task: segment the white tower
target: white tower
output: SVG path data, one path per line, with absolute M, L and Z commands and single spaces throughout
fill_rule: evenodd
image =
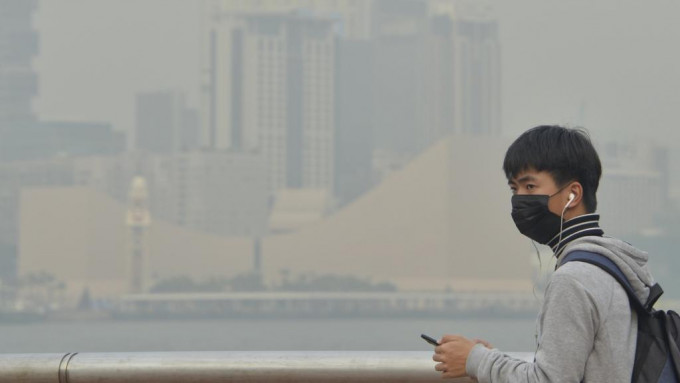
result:
M 151 223 L 150 213 L 148 207 L 148 194 L 146 180 L 140 176 L 135 176 L 132 182 L 129 195 L 129 205 L 126 219 L 126 223 L 130 230 L 129 231 L 131 247 L 131 270 L 130 293 L 143 293 L 143 265 L 145 248 L 144 243 L 147 230 Z

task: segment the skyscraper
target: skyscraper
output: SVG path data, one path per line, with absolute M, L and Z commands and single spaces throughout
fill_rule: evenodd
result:
M 333 193 L 339 205 L 343 205 L 353 200 L 362 194 L 372 186 L 374 177 L 373 170 L 374 139 L 373 134 L 373 75 L 371 55 L 372 44 L 367 40 L 348 40 L 343 39 L 337 41 L 336 72 L 336 87 L 334 109 L 335 113 L 334 160 L 334 188 Z
M 37 76 L 31 65 L 32 58 L 38 53 L 38 35 L 32 24 L 32 16 L 37 8 L 38 0 L 0 0 L 0 131 L 12 124 L 35 120 L 31 104 L 32 99 L 37 93 Z
M 301 153 L 304 165 L 332 155 L 334 159 L 330 169 L 334 181 L 328 184 L 341 204 L 347 202 L 372 185 L 371 178 L 402 165 L 430 145 L 449 134 L 496 135 L 500 134 L 500 50 L 497 25 L 489 8 L 471 1 L 449 0 L 261 0 L 255 1 L 213 0 L 207 3 L 204 59 L 206 92 L 204 138 L 213 147 L 253 147 L 253 142 L 266 142 L 247 136 L 266 132 L 266 124 L 283 124 L 286 135 L 278 149 L 262 147 L 272 169 L 272 190 L 284 187 L 309 187 L 316 184 L 297 180 L 295 151 Z M 264 114 L 267 107 L 254 101 L 260 95 L 287 108 L 297 102 L 289 99 L 295 86 L 306 87 L 315 80 L 319 90 L 330 87 L 332 150 L 320 157 L 289 146 L 295 134 L 294 114 Z M 334 81 L 325 84 L 312 74 L 304 78 L 295 76 L 290 65 L 293 61 L 283 61 L 276 56 L 261 54 L 246 43 L 253 36 L 269 36 L 284 44 L 279 52 L 287 57 L 295 57 L 289 46 L 293 28 L 303 28 L 301 20 L 325 22 L 335 41 L 328 40 L 333 66 L 322 67 L 322 71 L 332 71 Z M 288 18 L 287 28 L 263 27 L 265 18 Z M 272 78 L 281 78 L 282 89 L 266 87 Z M 301 65 L 302 74 L 314 73 L 309 66 Z M 304 93 L 302 100 L 319 100 Z M 303 102 L 302 107 L 306 112 L 311 107 Z M 273 70 L 254 70 L 260 66 Z M 327 169 L 325 164 L 316 167 Z
M 207 146 L 217 149 L 257 150 L 266 158 L 269 174 L 269 184 L 272 191 L 284 188 L 312 188 L 331 189 L 333 180 L 334 76 L 335 38 L 332 19 L 294 13 L 246 13 L 222 14 L 223 19 L 210 31 L 209 97 L 207 116 Z
M 371 35 L 371 25 L 372 9 L 376 0 L 253 0 L 208 0 L 204 11 L 207 20 L 217 21 L 216 15 L 264 13 L 289 13 L 293 11 L 301 12 L 309 16 L 316 16 L 329 17 L 343 22 L 335 26 L 337 33 L 344 38 L 353 39 L 368 39 Z
M 498 25 L 496 21 L 490 18 L 488 14 L 483 12 L 470 12 L 467 17 L 456 21 L 455 25 L 454 40 L 455 53 L 453 66 L 458 84 L 455 88 L 455 97 L 458 112 L 455 116 L 455 124 L 460 132 L 483 135 L 501 135 L 501 90 L 500 45 L 498 39 Z
M 413 156 L 444 136 L 454 131 L 453 116 L 457 109 L 453 97 L 453 90 L 456 85 L 453 75 L 453 44 L 450 18 L 431 16 L 427 1 L 375 1 L 374 8 L 372 45 L 373 79 L 373 125 L 376 149 L 396 158 Z

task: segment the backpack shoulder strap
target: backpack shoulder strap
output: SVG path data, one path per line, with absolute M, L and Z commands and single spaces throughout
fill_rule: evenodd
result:
M 631 305 L 639 312 L 650 312 L 654 304 L 663 291 L 659 285 L 655 284 L 650 291 L 650 297 L 644 305 L 635 294 L 630 283 L 618 266 L 611 260 L 599 254 L 585 251 L 575 251 L 565 255 L 562 264 L 573 261 L 578 261 L 588 263 L 597 266 L 612 276 L 623 287 L 627 294 Z

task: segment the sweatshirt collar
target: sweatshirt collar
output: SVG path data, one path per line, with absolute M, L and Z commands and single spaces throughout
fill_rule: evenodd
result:
M 558 257 L 565 246 L 573 240 L 587 236 L 597 236 L 601 237 L 605 234 L 599 225 L 599 214 L 593 213 L 579 216 L 564 222 L 561 234 L 559 233 L 546 244 L 551 247 L 556 257 Z

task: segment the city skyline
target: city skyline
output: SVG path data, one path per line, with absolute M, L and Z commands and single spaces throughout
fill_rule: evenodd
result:
M 508 146 L 527 128 L 548 124 L 587 128 L 604 169 L 597 193 L 597 212 L 604 235 L 620 239 L 650 254 L 647 268 L 666 292 L 657 308 L 680 310 L 680 258 L 680 132 L 676 115 L 680 104 L 679 1 L 662 0 L 63 0 L 0 0 L 0 332 L 2 353 L 198 351 L 289 351 L 404 350 L 431 349 L 417 334 L 477 333 L 502 350 L 536 351 L 535 314 L 558 262 L 549 247 L 536 244 L 519 232 L 511 213 L 514 199 L 501 166 Z M 575 188 L 570 211 L 579 211 L 583 189 Z M 562 230 L 559 237 L 567 241 L 581 234 Z M 569 231 L 584 221 L 566 222 Z
M 512 137 L 529 127 L 544 123 L 558 123 L 589 128 L 596 142 L 643 140 L 669 145 L 671 175 L 680 174 L 680 130 L 675 128 L 675 106 L 680 100 L 676 90 L 680 85 L 680 57 L 667 47 L 673 46 L 679 28 L 670 15 L 680 12 L 680 5 L 659 0 L 644 5 L 628 0 L 622 3 L 605 0 L 595 2 L 577 1 L 566 4 L 543 3 L 537 0 L 522 0 L 518 2 L 487 1 L 498 21 L 502 62 L 503 136 Z M 189 107 L 200 108 L 203 61 L 201 51 L 204 32 L 200 22 L 204 14 L 198 2 L 145 0 L 137 4 L 138 13 L 127 12 L 125 4 L 102 1 L 88 2 L 66 1 L 43 3 L 34 19 L 35 26 L 46 34 L 40 38 L 40 53 L 33 66 L 41 72 L 40 94 L 33 102 L 34 110 L 45 119 L 88 121 L 110 121 L 117 130 L 126 132 L 129 145 L 134 143 L 134 95 L 139 92 L 178 89 L 185 91 Z M 66 22 L 76 10 L 84 15 L 102 13 L 112 16 L 97 21 L 84 17 Z M 674 198 L 680 197 L 680 177 L 672 176 L 671 187 Z M 126 28 L 117 28 L 121 19 Z M 163 8 L 162 18 L 155 10 Z M 111 74 L 104 75 L 104 68 L 111 70 Z M 81 30 L 89 30 L 86 37 Z
M 92 28 L 95 36 L 106 37 L 88 55 L 68 56 L 68 44 L 88 48 L 88 35 L 62 41 L 62 50 L 56 49 L 48 28 L 40 28 L 39 49 L 20 55 L 21 70 L 41 79 L 34 112 L 4 122 L 1 158 L 16 160 L 0 164 L 0 209 L 5 211 L 2 255 L 5 260 L 21 255 L 19 243 L 22 194 L 35 187 L 87 187 L 125 204 L 130 183 L 134 176 L 144 176 L 149 186 L 149 208 L 154 219 L 206 234 L 257 241 L 291 234 L 307 225 L 321 225 L 352 209 L 352 204 L 411 166 L 413 161 L 448 138 L 467 143 L 468 135 L 479 136 L 476 144 L 489 146 L 499 138 L 507 141 L 515 128 L 507 126 L 502 116 L 517 113 L 501 78 L 516 80 L 505 66 L 508 40 L 503 40 L 502 18 L 496 18 L 494 8 L 455 0 L 383 0 L 336 2 L 298 0 L 281 9 L 275 0 L 256 3 L 225 0 L 199 3 L 211 9 L 196 6 L 187 21 L 198 34 L 197 44 L 187 51 L 179 43 L 173 49 L 184 57 L 182 70 L 171 61 L 149 65 L 163 56 L 160 43 L 139 51 L 138 69 L 120 72 L 131 61 L 120 52 L 143 47 L 141 41 L 119 44 L 126 30 L 108 36 L 98 28 L 113 22 L 107 18 Z M 624 130 L 615 136 L 607 135 L 607 126 L 591 131 L 606 165 L 601 192 L 604 223 L 611 222 L 611 233 L 649 238 L 673 235 L 665 226 L 664 207 L 673 201 L 676 149 L 669 139 L 657 146 L 655 133 L 639 139 Z M 591 119 L 588 97 L 600 97 L 598 91 L 584 92 L 567 124 L 585 123 Z M 51 114 L 43 109 L 60 101 L 71 102 L 86 93 L 89 97 L 80 104 L 80 112 L 72 114 L 62 103 L 62 115 Z M 11 41 L 33 37 L 33 23 L 25 17 L 16 20 L 17 32 L 6 34 Z M 472 169 L 496 169 L 489 154 L 476 158 L 471 152 L 465 162 Z M 45 64 L 45 57 L 73 60 L 58 79 Z M 161 25 L 147 23 L 146 34 L 139 32 L 137 40 L 159 41 Z M 56 81 L 69 80 L 73 88 L 61 98 L 50 96 Z M 159 21 L 187 6 L 185 2 L 168 2 L 169 13 L 153 20 Z M 143 24 L 144 15 L 135 12 L 119 20 Z M 99 83 L 98 93 L 78 92 L 77 88 Z M 52 3 L 42 2 L 36 20 L 47 15 Z M 550 97 L 536 110 L 539 115 L 553 106 Z M 124 124 L 129 106 L 134 112 L 134 126 Z M 20 92 L 24 112 L 33 93 Z M 103 50 L 111 57 L 106 64 L 98 61 Z M 440 234 L 456 226 L 447 221 Z M 75 81 L 68 73 L 81 68 Z M 148 75 L 147 81 L 124 84 Z M 30 91 L 30 82 L 15 81 Z M 124 102 L 111 102 L 114 92 Z M 78 3 L 82 12 L 90 5 Z M 457 169 L 454 178 L 465 173 Z M 297 248 L 303 255 L 309 248 Z
M 523 0 L 513 4 L 488 0 L 499 22 L 503 54 L 504 80 L 504 107 L 505 135 L 511 135 L 543 121 L 583 124 L 582 117 L 597 132 L 612 133 L 618 124 L 625 129 L 616 133 L 636 139 L 635 127 L 643 125 L 644 117 L 627 110 L 635 100 L 646 110 L 652 105 L 640 94 L 621 94 L 618 89 L 628 83 L 632 88 L 659 91 L 657 112 L 651 122 L 661 134 L 669 134 L 674 130 L 657 121 L 662 118 L 668 121 L 669 108 L 676 99 L 671 91 L 678 80 L 677 54 L 664 48 L 672 45 L 677 27 L 671 17 L 680 5 L 659 1 L 643 5 L 632 1 L 616 2 L 605 0 L 594 2 L 577 1 L 566 4 L 549 4 L 534 0 Z M 99 94 L 99 92 L 75 92 L 64 99 L 64 92 L 77 74 L 92 81 L 74 81 L 73 90 L 87 90 L 105 83 L 115 100 L 125 94 L 171 88 L 185 89 L 194 108 L 199 104 L 200 69 L 201 13 L 198 2 L 145 0 L 138 3 L 139 13 L 128 13 L 124 4 L 103 1 L 85 2 L 64 0 L 42 4 L 35 18 L 35 26 L 47 34 L 40 39 L 41 51 L 34 65 L 44 71 L 40 86 L 42 93 L 35 101 L 35 109 L 49 119 L 63 119 L 71 115 L 79 119 L 112 121 L 119 130 L 130 131 L 133 126 L 133 103 L 118 106 L 126 117 L 115 116 L 118 112 L 103 112 L 101 106 L 82 111 L 76 107 L 86 94 Z M 100 64 L 117 57 L 121 67 L 113 72 L 125 70 L 128 78 L 117 82 L 98 77 Z M 93 23 L 85 17 L 70 23 L 63 23 L 77 9 L 85 15 L 94 13 L 98 9 L 112 16 Z M 534 107 L 556 89 L 561 89 L 547 109 Z M 643 72 L 645 57 L 654 58 L 652 62 L 655 71 Z M 633 56 L 627 48 L 630 43 L 638 43 L 639 54 Z M 87 46 L 92 55 L 72 61 Z M 144 53 L 143 46 L 154 46 L 155 58 Z M 162 3 L 164 10 L 162 19 L 152 12 Z M 101 113 L 115 118 L 90 118 L 88 113 Z M 129 30 L 114 28 L 123 19 Z M 137 43 L 123 37 L 137 34 Z M 81 36 L 83 28 L 90 30 L 90 36 Z M 580 20 L 577 27 L 569 28 L 573 20 Z M 90 100 L 82 105 L 96 105 L 95 100 Z M 628 108 L 616 108 L 615 101 Z M 571 54 L 561 53 L 568 46 Z M 128 61 L 130 57 L 138 57 L 136 62 Z M 149 72 L 150 65 L 158 69 Z M 620 113 L 611 113 L 613 107 Z M 161 59 L 165 65 L 157 65 Z

